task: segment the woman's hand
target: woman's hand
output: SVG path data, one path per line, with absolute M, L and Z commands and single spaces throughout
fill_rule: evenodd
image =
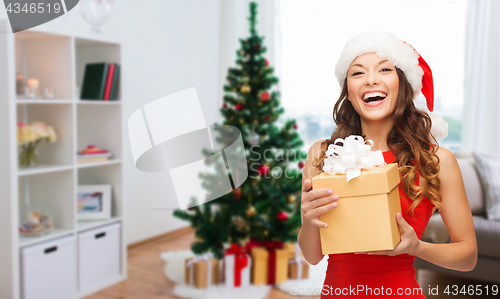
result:
M 375 255 L 386 255 L 393 256 L 403 254 L 415 255 L 420 244 L 420 241 L 417 236 L 412 226 L 407 223 L 401 215 L 402 214 L 398 212 L 396 216 L 397 223 L 402 231 L 401 234 L 401 240 L 393 250 L 389 250 L 369 252 L 366 254 Z
M 328 188 L 324 188 L 312 190 L 312 184 L 310 179 L 306 179 L 304 182 L 304 186 L 302 191 L 301 202 L 301 210 L 303 217 L 303 221 L 307 221 L 311 224 L 319 228 L 326 228 L 327 224 L 323 222 L 318 219 L 319 216 L 328 212 L 336 208 L 337 206 L 338 195 L 334 194 L 332 190 Z

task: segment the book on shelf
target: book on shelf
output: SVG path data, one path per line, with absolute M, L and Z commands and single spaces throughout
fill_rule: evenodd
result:
M 117 100 L 118 79 L 119 75 L 120 66 L 119 64 L 115 64 L 114 75 L 112 81 L 111 92 L 109 100 Z
M 107 76 L 105 89 L 103 99 L 109 102 L 111 90 L 113 77 L 114 76 L 115 64 L 111 63 L 110 63 L 108 67 L 108 72 Z
M 77 153 L 77 162 L 80 163 L 89 163 L 104 162 L 108 161 L 111 156 L 111 154 L 108 150 L 102 149 L 97 148 L 95 145 L 88 145 L 86 149 L 84 149 Z
M 116 100 L 119 69 L 119 64 L 101 62 L 103 63 L 94 63 L 86 64 L 84 74 L 81 94 L 80 98 L 83 100 Z
M 83 154 L 77 154 L 77 162 L 80 163 L 89 163 L 104 162 L 109 161 L 110 156 L 111 158 L 111 153 L 107 152 L 109 153 L 103 153 Z

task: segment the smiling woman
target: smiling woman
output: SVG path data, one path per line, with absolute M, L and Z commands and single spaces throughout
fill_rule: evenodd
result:
M 363 122 L 385 122 L 388 128 L 392 127 L 394 111 L 397 103 L 399 86 L 399 79 L 394 65 L 386 59 L 382 59 L 377 55 L 373 53 L 369 53 L 358 56 L 354 59 L 348 71 L 347 78 L 348 99 L 360 117 L 362 126 L 368 128 L 368 123 Z
M 458 163 L 449 150 L 439 147 L 431 129 L 432 121 L 427 113 L 415 107 L 414 100 L 420 92 L 425 96 L 428 109 L 432 111 L 434 102 L 432 73 L 424 59 L 408 44 L 391 34 L 383 32 L 369 32 L 355 37 L 348 41 L 335 68 L 335 73 L 342 89 L 340 96 L 334 107 L 333 118 L 337 126 L 330 139 L 320 140 L 310 148 L 304 168 L 301 208 L 302 212 L 302 226 L 297 240 L 306 260 L 312 264 L 316 264 L 323 259 L 319 230 L 327 227 L 328 223 L 321 222 L 318 217 L 343 205 L 343 199 L 327 188 L 311 190 L 311 178 L 323 170 L 325 150 L 339 138 L 344 139 L 351 135 L 359 135 L 374 142 L 373 149 L 382 150 L 385 162 L 398 164 L 401 181 L 399 185 L 401 212 L 394 215 L 401 230 L 401 242 L 392 250 L 378 251 L 365 254 L 343 253 L 329 255 L 327 271 L 321 298 L 329 298 L 340 295 L 355 297 L 361 294 L 363 298 L 403 295 L 407 298 L 425 298 L 415 277 L 414 261 L 416 256 L 442 267 L 462 271 L 470 271 L 475 267 L 477 259 L 477 248 L 473 222 Z M 451 244 L 430 244 L 420 240 L 434 209 L 439 209 L 451 237 Z M 351 289 L 363 285 L 365 292 L 353 294 L 337 294 L 337 290 Z M 408 290 L 411 292 L 397 293 L 398 290 Z

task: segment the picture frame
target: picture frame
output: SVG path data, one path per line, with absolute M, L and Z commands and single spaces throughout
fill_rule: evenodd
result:
M 111 185 L 79 185 L 77 192 L 77 220 L 103 220 L 111 218 Z

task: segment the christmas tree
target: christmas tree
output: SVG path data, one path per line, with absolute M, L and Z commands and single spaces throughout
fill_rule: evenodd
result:
M 211 252 L 220 260 L 224 251 L 224 244 L 235 243 L 242 245 L 251 238 L 261 241 L 297 241 L 297 230 L 301 225 L 299 200 L 301 189 L 303 161 L 308 153 L 301 151 L 303 143 L 297 131 L 298 127 L 294 120 L 287 120 L 279 127 L 276 123 L 280 115 L 284 113 L 284 109 L 280 106 L 280 92 L 271 88 L 279 82 L 273 74 L 274 70 L 263 55 L 266 51 L 263 42 L 264 37 L 258 35 L 256 29 L 257 4 L 253 2 L 250 5 L 250 37 L 240 40 L 241 47 L 237 52 L 237 66 L 228 70 L 223 107 L 219 110 L 224 118 L 224 124 L 236 127 L 240 130 L 244 142 L 248 168 L 248 178 L 240 187 L 219 198 L 191 208 L 186 211 L 178 210 L 174 211 L 174 216 L 189 221 L 195 230 L 196 241 L 192 245 L 192 249 L 195 254 Z M 220 180 L 216 175 L 210 175 L 202 174 L 204 183 L 203 187 L 209 190 Z M 223 170 L 219 175 L 226 175 Z

